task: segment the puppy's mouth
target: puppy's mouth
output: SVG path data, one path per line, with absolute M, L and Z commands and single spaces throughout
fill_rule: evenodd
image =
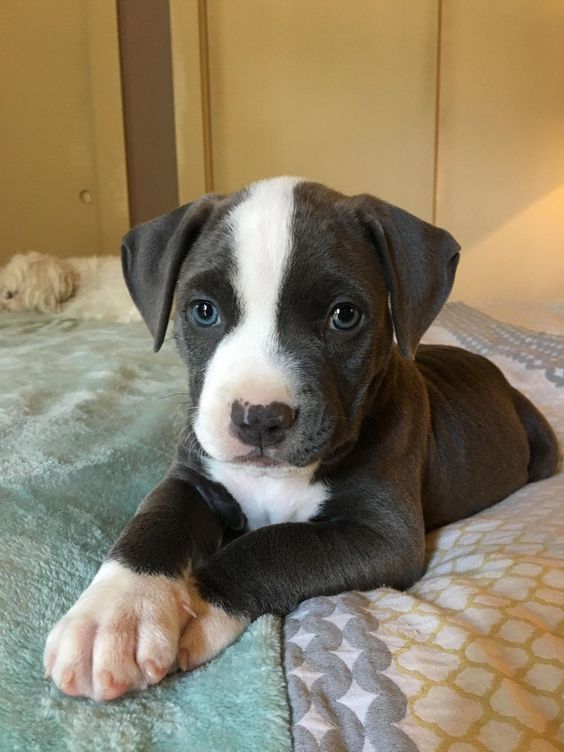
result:
M 236 457 L 233 461 L 239 464 L 246 464 L 258 467 L 271 468 L 291 467 L 287 463 L 280 460 L 277 460 L 263 453 L 259 450 L 255 450 L 241 456 Z
M 270 477 L 285 477 L 293 475 L 312 472 L 318 464 L 314 463 L 306 466 L 298 466 L 285 461 L 275 459 L 263 453 L 258 449 L 247 454 L 232 459 L 229 463 L 245 469 L 248 474 L 261 476 L 266 475 Z

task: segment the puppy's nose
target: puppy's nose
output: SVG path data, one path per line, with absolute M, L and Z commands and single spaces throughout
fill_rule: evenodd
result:
M 289 405 L 279 402 L 273 402 L 266 406 L 260 405 L 252 405 L 238 401 L 232 403 L 231 414 L 231 421 L 234 433 L 243 443 L 263 448 L 279 444 L 284 438 L 286 431 L 294 424 L 296 417 L 296 413 Z

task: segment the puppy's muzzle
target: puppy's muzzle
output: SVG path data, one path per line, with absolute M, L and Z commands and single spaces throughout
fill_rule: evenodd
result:
M 242 443 L 263 448 L 280 444 L 284 439 L 288 430 L 295 422 L 298 412 L 283 402 L 273 402 L 266 406 L 260 405 L 252 405 L 246 402 L 235 401 L 232 405 L 231 412 L 231 431 Z

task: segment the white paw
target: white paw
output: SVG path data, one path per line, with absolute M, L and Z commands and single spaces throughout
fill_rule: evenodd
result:
M 190 603 L 194 617 L 188 620 L 179 642 L 177 664 L 182 671 L 192 670 L 212 659 L 233 642 L 242 633 L 249 623 L 247 618 L 230 614 L 221 608 L 213 605 L 201 598 L 193 582 L 189 580 Z
M 91 584 L 65 616 L 54 626 L 48 637 L 44 654 L 45 675 L 51 677 L 59 689 L 69 695 L 90 697 L 98 701 L 114 699 L 128 692 L 160 681 L 175 665 L 179 639 L 191 613 L 189 596 L 183 581 L 174 581 L 164 576 L 136 574 L 117 562 L 106 562 L 101 568 Z

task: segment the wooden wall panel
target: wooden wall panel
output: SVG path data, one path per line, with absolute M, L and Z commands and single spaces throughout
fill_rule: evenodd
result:
M 322 181 L 346 192 L 370 191 L 430 219 L 431 214 L 434 158 L 435 94 L 437 31 L 437 0 L 356 0 L 347 4 L 339 0 L 286 0 L 277 3 L 270 0 L 207 0 L 214 189 L 228 192 L 254 179 L 270 175 L 295 174 Z
M 116 11 L 113 0 L 59 0 L 55 3 L 4 0 L 0 5 L 0 25 L 3 31 L 0 67 L 2 110 L 0 137 L 2 176 L 0 183 L 0 264 L 16 252 L 34 249 L 64 256 L 119 251 L 119 239 L 128 226 Z

